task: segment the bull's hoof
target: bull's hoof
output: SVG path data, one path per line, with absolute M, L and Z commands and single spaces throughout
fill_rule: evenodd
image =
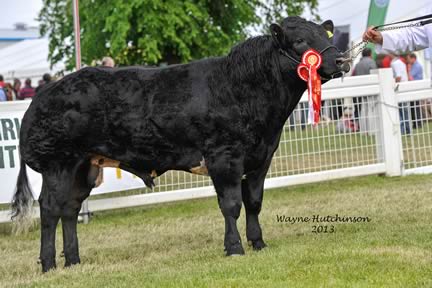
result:
M 78 257 L 71 257 L 70 259 L 66 259 L 65 264 L 64 268 L 65 267 L 69 267 L 75 265 L 80 264 L 80 258 Z
M 226 254 L 226 256 L 237 256 L 244 255 L 245 253 L 241 243 L 240 242 L 225 248 Z
M 266 247 L 267 247 L 267 246 L 263 240 L 261 239 L 259 240 L 254 240 L 256 241 L 250 240 L 248 241 L 249 247 L 250 245 L 253 249 L 253 250 L 257 251 L 261 250 Z
M 54 257 L 53 259 L 49 259 L 41 260 L 42 268 L 42 272 L 45 273 L 51 270 L 56 268 L 56 263 Z

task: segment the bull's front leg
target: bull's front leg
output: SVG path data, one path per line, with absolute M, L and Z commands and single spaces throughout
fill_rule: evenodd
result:
M 261 210 L 263 198 L 264 185 L 265 177 L 271 162 L 270 158 L 261 168 L 246 175 L 246 179 L 242 179 L 242 197 L 246 212 L 246 234 L 248 243 L 252 246 L 254 250 L 260 250 L 267 246 L 264 241 L 262 236 L 262 232 L 259 221 L 259 214 Z
M 225 234 L 224 243 L 226 254 L 227 256 L 240 255 L 244 255 L 244 250 L 241 243 L 240 235 L 237 228 L 237 219 L 239 218 L 242 202 L 241 183 L 241 179 L 243 172 L 243 157 L 234 157 L 232 151 L 229 152 L 225 151 L 209 157 L 207 162 L 209 173 L 215 187 L 218 198 L 218 203 L 225 220 Z

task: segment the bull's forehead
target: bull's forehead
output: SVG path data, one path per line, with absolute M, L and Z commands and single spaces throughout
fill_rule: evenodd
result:
M 307 35 L 314 36 L 324 36 L 326 35 L 325 30 L 322 26 L 312 22 L 299 17 L 288 17 L 283 20 L 282 25 L 283 30 L 288 34 L 287 36 L 296 36 L 293 33 L 298 34 L 297 36 L 304 34 L 303 36 Z

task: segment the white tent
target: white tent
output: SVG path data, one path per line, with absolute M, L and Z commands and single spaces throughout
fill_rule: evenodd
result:
M 15 44 L 2 49 L 0 49 L 0 74 L 2 74 L 6 80 L 10 80 L 13 78 L 31 78 L 34 80 L 40 79 L 43 74 L 46 73 L 54 74 L 64 69 L 64 65 L 63 63 L 55 65 L 51 68 L 48 60 L 49 42 L 47 38 L 39 38 L 41 39 L 24 40 Z

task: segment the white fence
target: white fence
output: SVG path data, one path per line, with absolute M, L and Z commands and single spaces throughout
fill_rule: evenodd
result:
M 379 69 L 372 75 L 345 78 L 343 82 L 339 79 L 333 80 L 323 86 L 323 95 L 322 120 L 316 128 L 305 123 L 307 115 L 306 94 L 285 125 L 279 148 L 275 155 L 265 183 L 266 189 L 348 177 L 376 174 L 385 174 L 389 176 L 396 176 L 415 173 L 432 173 L 432 89 L 430 80 L 395 83 L 391 69 Z M 95 199 L 91 199 L 88 203 L 89 211 L 97 211 L 213 196 L 215 192 L 208 177 L 194 175 L 177 171 L 170 171 L 157 179 L 157 187 L 152 191 L 142 189 L 134 191 L 135 195 Z M 9 211 L 0 211 L 0 222 L 9 221 Z M 35 207 L 35 218 L 39 213 Z

